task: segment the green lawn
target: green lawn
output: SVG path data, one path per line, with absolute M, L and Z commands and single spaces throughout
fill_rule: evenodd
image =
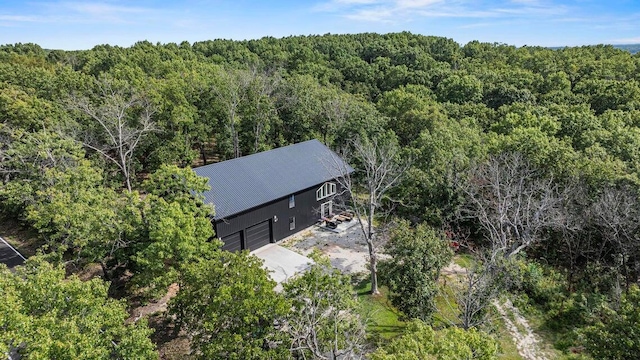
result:
M 368 279 L 360 282 L 354 286 L 359 300 L 362 307 L 362 311 L 368 319 L 367 329 L 369 333 L 375 341 L 381 340 L 382 341 L 390 339 L 401 334 L 406 326 L 404 322 L 399 319 L 400 314 L 398 310 L 393 307 L 387 297 L 389 290 L 385 287 L 380 288 L 381 295 L 372 296 L 370 293 L 371 284 Z
M 448 327 L 458 322 L 459 310 L 458 310 L 456 301 L 451 284 L 453 280 L 453 276 L 442 275 L 440 281 L 440 288 L 438 294 L 435 299 L 436 310 L 433 316 L 433 328 L 441 328 Z
M 459 253 L 454 256 L 453 261 L 455 263 L 460 266 L 464 268 L 468 268 L 472 265 L 473 259 L 472 255 L 464 253 Z

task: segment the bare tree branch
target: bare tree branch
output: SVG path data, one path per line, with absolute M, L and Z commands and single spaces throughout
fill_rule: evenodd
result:
M 132 163 L 136 150 L 143 138 L 151 132 L 158 131 L 152 119 L 155 109 L 149 100 L 127 85 L 123 87 L 117 87 L 113 80 L 103 78 L 98 81 L 99 101 L 95 102 L 84 96 L 77 96 L 73 93 L 67 103 L 68 107 L 87 116 L 99 126 L 95 129 L 88 129 L 84 132 L 82 140 L 83 145 L 97 152 L 108 161 L 116 165 L 123 176 L 127 190 L 131 192 L 134 173 Z
M 466 198 L 466 203 L 461 206 L 458 213 L 461 219 L 471 219 L 476 221 L 484 231 L 484 235 L 490 243 L 492 259 L 501 254 L 508 258 L 529 247 L 540 239 L 543 232 L 557 223 L 562 196 L 552 179 L 545 179 L 519 154 L 510 153 L 491 158 L 488 162 L 471 168 L 468 179 L 462 180 L 459 185 Z
M 409 167 L 409 162 L 401 159 L 400 150 L 396 143 L 391 141 L 383 142 L 360 138 L 352 143 L 353 154 L 344 153 L 345 159 L 350 159 L 361 166 L 360 171 L 362 175 L 351 173 L 344 162 L 334 159 L 328 166 L 335 176 L 336 180 L 349 197 L 351 206 L 367 244 L 370 259 L 369 264 L 371 274 L 372 294 L 378 294 L 377 269 L 378 258 L 377 249 L 377 240 L 378 234 L 374 229 L 374 221 L 379 216 L 378 212 L 383 206 L 383 202 L 388 196 L 388 191 L 397 186 Z

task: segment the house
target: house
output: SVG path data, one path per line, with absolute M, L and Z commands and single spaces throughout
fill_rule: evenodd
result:
M 339 156 L 317 140 L 309 140 L 304 142 L 200 167 L 194 169 L 197 175 L 208 178 L 211 190 L 203 192 L 205 203 L 214 205 L 215 209 L 214 223 L 216 234 L 224 243 L 223 249 L 233 251 L 244 249 L 254 250 L 270 243 L 279 241 L 316 223 L 323 216 L 327 216 L 333 212 L 333 196 L 340 191 L 340 184 L 334 180 L 341 174 L 354 171 Z

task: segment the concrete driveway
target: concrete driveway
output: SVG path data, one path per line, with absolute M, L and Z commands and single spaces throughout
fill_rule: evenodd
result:
M 19 265 L 23 265 L 23 264 L 26 259 L 14 248 L 9 244 L 2 238 L 0 236 L 0 262 L 6 265 L 10 270 L 14 267 Z
M 305 270 L 313 263 L 313 260 L 307 257 L 274 243 L 272 243 L 255 250 L 251 253 L 264 261 L 263 267 L 269 271 L 271 278 L 279 284 L 278 289 L 282 283 L 296 274 Z

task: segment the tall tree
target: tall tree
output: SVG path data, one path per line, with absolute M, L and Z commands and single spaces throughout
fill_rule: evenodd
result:
M 607 245 L 612 245 L 612 249 L 621 257 L 618 266 L 624 275 L 626 282 L 626 289 L 628 289 L 632 278 L 637 280 L 640 272 L 640 261 L 639 257 L 640 243 L 638 216 L 640 216 L 640 207 L 638 203 L 638 197 L 631 186 L 622 186 L 617 188 L 611 187 L 605 187 L 589 209 L 593 217 L 594 224 L 602 236 L 601 256 L 608 255 L 603 253 L 608 247 Z M 629 274 L 630 261 L 634 268 L 635 277 Z
M 12 272 L 0 264 L 0 292 L 3 298 L 0 304 L 0 353 L 4 358 L 19 354 L 22 358 L 37 359 L 157 359 L 158 355 L 149 337 L 152 331 L 147 327 L 144 320 L 131 324 L 125 324 L 128 314 L 124 303 L 107 297 L 108 284 L 97 278 L 85 282 L 74 276 L 65 279 L 65 270 L 61 267 L 55 267 L 39 258 L 31 257 L 25 265 L 17 268 L 16 272 Z
M 135 283 L 151 291 L 164 291 L 166 287 L 179 278 L 183 267 L 194 261 L 211 258 L 218 248 L 218 242 L 211 241 L 214 234 L 211 224 L 213 209 L 204 203 L 201 193 L 208 188 L 206 179 L 198 176 L 190 169 L 181 169 L 173 165 L 163 165 L 142 184 L 147 194 L 139 209 L 143 221 L 141 227 L 143 235 L 135 245 L 133 257 L 135 264 Z
M 192 353 L 199 359 L 263 359 L 286 358 L 288 349 L 279 345 L 284 341 L 283 333 L 276 329 L 276 321 L 289 311 L 291 305 L 278 293 L 274 291 L 275 283 L 261 266 L 261 260 L 245 252 L 233 253 L 225 251 L 217 251 L 213 259 L 194 261 L 185 265 L 179 284 L 180 289 L 176 297 L 170 301 L 170 314 L 175 316 L 180 328 L 185 330 L 191 340 Z
M 501 255 L 508 258 L 529 247 L 541 239 L 543 232 L 559 220 L 557 214 L 560 207 L 562 198 L 557 187 L 552 180 L 541 176 L 519 153 L 506 153 L 492 157 L 485 163 L 470 168 L 469 178 L 461 180 L 462 191 L 466 197 L 466 203 L 460 207 L 459 212 L 462 218 L 476 221 L 489 243 L 491 250 L 490 262 L 494 262 Z
M 83 95 L 72 95 L 68 101 L 68 107 L 88 117 L 92 123 L 88 125 L 84 132 L 78 135 L 83 145 L 97 152 L 108 161 L 116 165 L 123 177 L 127 190 L 131 193 L 135 170 L 133 162 L 136 150 L 145 136 L 156 129 L 152 116 L 155 110 L 151 101 L 127 83 L 107 77 L 103 77 L 96 82 L 97 93 L 95 100 Z
M 422 224 L 413 229 L 407 221 L 401 221 L 392 232 L 389 242 L 385 246 L 385 254 L 390 255 L 389 259 L 381 261 L 380 266 L 381 277 L 385 280 L 391 292 L 390 297 L 392 303 L 407 316 L 411 318 L 416 318 L 426 321 L 430 320 L 432 314 L 436 309 L 435 300 L 438 290 L 438 280 L 441 269 L 449 263 L 453 254 L 446 239 L 434 229 Z
M 335 174 L 336 180 L 349 197 L 349 203 L 355 214 L 368 248 L 369 256 L 369 266 L 371 274 L 371 294 L 379 294 L 377 274 L 378 255 L 376 243 L 379 233 L 374 227 L 374 222 L 379 214 L 378 211 L 383 209 L 386 201 L 390 200 L 388 196 L 389 192 L 399 184 L 409 166 L 409 162 L 402 158 L 401 151 L 397 143 L 397 139 L 393 133 L 388 133 L 378 139 L 370 139 L 363 136 L 352 142 L 352 154 L 346 154 L 345 158 L 352 160 L 360 169 L 353 174 L 346 168 L 346 164 L 335 161 L 327 165 Z
M 242 155 L 241 150 L 240 137 L 242 117 L 242 108 L 248 101 L 249 93 L 252 83 L 257 75 L 257 70 L 252 71 L 243 69 L 226 69 L 219 72 L 219 82 L 213 86 L 212 91 L 216 94 L 218 105 L 220 108 L 222 125 L 225 127 L 231 142 L 231 157 L 236 158 Z M 226 139 L 219 139 L 220 142 Z

